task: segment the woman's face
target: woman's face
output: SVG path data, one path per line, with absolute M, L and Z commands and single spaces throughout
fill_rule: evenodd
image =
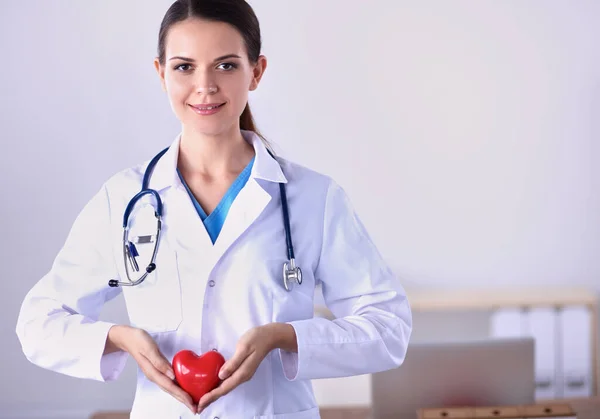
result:
M 174 25 L 169 31 L 166 41 L 164 67 L 156 58 L 155 66 L 159 74 L 163 88 L 167 93 L 172 108 L 185 130 L 212 136 L 226 134 L 239 129 L 239 118 L 247 103 L 249 91 L 256 89 L 266 66 L 266 59 L 261 56 L 257 63 L 250 63 L 243 38 L 234 27 L 226 23 L 195 19 L 188 19 Z

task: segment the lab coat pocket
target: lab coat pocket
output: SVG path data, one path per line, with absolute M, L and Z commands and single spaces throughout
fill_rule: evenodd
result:
M 310 409 L 298 412 L 277 414 L 257 416 L 254 416 L 254 419 L 320 419 L 320 412 L 318 406 Z
M 161 238 L 155 261 L 156 269 L 150 273 L 142 283 L 136 286 L 124 287 L 124 296 L 130 321 L 132 326 L 146 330 L 150 334 L 177 330 L 182 320 L 182 312 L 181 291 L 176 252 L 171 249 L 165 238 Z M 150 260 L 155 243 L 144 243 L 136 245 L 141 263 L 139 267 L 140 272 L 131 273 L 134 280 L 141 276 Z

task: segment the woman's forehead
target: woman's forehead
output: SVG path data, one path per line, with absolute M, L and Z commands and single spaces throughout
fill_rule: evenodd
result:
M 244 41 L 240 33 L 232 26 L 227 23 L 196 19 L 188 19 L 174 25 L 170 30 L 167 37 L 166 48 L 167 59 L 173 56 L 185 56 L 200 60 L 213 60 L 217 57 L 232 54 L 236 54 L 241 56 L 245 55 L 245 48 Z

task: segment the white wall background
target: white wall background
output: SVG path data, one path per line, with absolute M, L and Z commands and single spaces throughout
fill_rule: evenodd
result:
M 260 127 L 281 154 L 330 175 L 345 187 L 380 249 L 408 286 L 467 287 L 582 285 L 600 291 L 600 149 L 597 141 L 600 133 L 600 2 L 593 0 L 475 1 L 253 0 L 264 36 L 264 51 L 270 61 L 262 86 L 250 99 Z M 4 152 L 0 154 L 3 232 L 0 248 L 3 288 L 0 307 L 1 370 L 0 417 L 80 418 L 100 408 L 128 408 L 133 396 L 134 366 L 130 363 L 120 382 L 108 384 L 83 382 L 30 366 L 20 351 L 14 328 L 20 304 L 26 292 L 49 268 L 79 210 L 103 182 L 115 172 L 152 156 L 173 139 L 179 128 L 152 67 L 160 21 L 171 0 L 81 2 L 64 0 L 0 1 L 0 131 Z M 106 308 L 106 319 L 125 321 L 120 298 Z M 317 387 L 322 401 L 332 400 L 323 387 Z

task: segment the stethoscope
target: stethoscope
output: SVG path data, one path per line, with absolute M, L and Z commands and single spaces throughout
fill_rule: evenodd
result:
M 123 258 L 128 281 L 109 280 L 108 284 L 110 287 L 127 286 L 136 286 L 142 283 L 150 273 L 157 269 L 156 262 L 155 262 L 159 245 L 162 225 L 163 204 L 158 192 L 148 187 L 151 174 L 159 159 L 170 149 L 167 147 L 155 156 L 148 165 L 144 174 L 141 191 L 136 194 L 129 202 L 124 213 L 123 222 Z M 136 202 L 146 195 L 152 195 L 155 199 L 154 214 L 157 220 L 156 233 L 156 237 L 151 259 L 144 272 L 141 277 L 136 280 L 132 280 L 130 274 L 130 268 L 139 273 L 139 266 L 136 259 L 139 255 L 134 243 L 128 240 L 129 226 L 129 219 Z M 279 183 L 288 257 L 288 262 L 284 263 L 283 268 L 283 282 L 286 290 L 290 291 L 296 282 L 299 286 L 302 282 L 302 272 L 300 267 L 296 266 L 292 241 L 288 207 L 285 187 L 284 183 Z M 274 158 L 273 154 L 269 150 L 269 154 Z

